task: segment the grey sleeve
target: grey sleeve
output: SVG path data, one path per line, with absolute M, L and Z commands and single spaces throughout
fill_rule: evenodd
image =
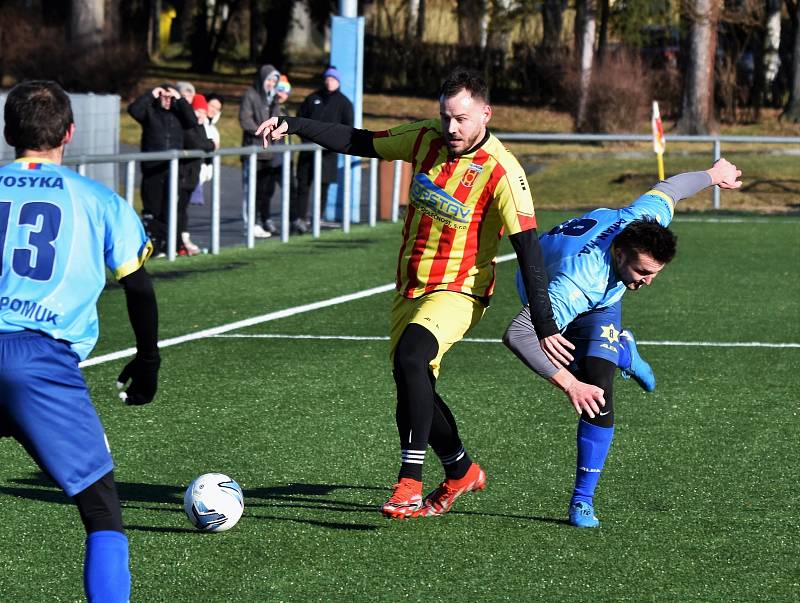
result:
M 681 200 L 692 196 L 696 194 L 711 185 L 711 176 L 702 170 L 701 172 L 689 172 L 676 175 L 659 182 L 653 188 L 666 194 L 676 203 Z
M 503 337 L 503 343 L 527 366 L 545 379 L 549 379 L 561 369 L 555 365 L 546 357 L 539 344 L 539 339 L 531 321 L 529 306 L 525 306 L 509 325 Z

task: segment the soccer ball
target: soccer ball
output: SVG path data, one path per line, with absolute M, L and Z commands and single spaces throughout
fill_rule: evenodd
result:
M 207 473 L 196 478 L 188 487 L 184 496 L 184 509 L 188 519 L 199 530 L 215 532 L 225 531 L 235 526 L 241 517 L 244 509 L 243 493 L 241 487 L 227 475 L 219 473 Z

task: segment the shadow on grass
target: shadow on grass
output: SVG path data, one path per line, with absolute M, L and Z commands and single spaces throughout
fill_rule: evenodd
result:
M 378 505 L 333 498 L 333 493 L 351 491 L 385 491 L 383 487 L 357 485 L 300 483 L 296 482 L 277 486 L 245 489 L 246 514 L 250 520 L 300 523 L 328 529 L 362 531 L 378 530 L 381 526 L 363 523 L 353 523 L 277 515 L 275 511 L 296 509 L 303 511 L 343 514 L 366 513 L 378 516 Z M 124 509 L 132 510 L 182 512 L 184 488 L 180 486 L 147 483 L 117 482 L 118 491 Z M 30 477 L 10 480 L 15 486 L 0 485 L 0 494 L 55 504 L 72 504 L 71 499 L 67 498 L 44 474 L 36 473 Z M 570 525 L 566 519 L 550 517 L 474 511 L 456 511 L 448 514 L 454 516 L 469 516 L 539 522 L 560 525 Z M 194 529 L 157 526 L 125 525 L 130 530 L 171 533 L 195 533 Z M 170 508 L 153 508 L 153 504 L 170 505 Z
M 339 484 L 321 484 L 292 483 L 280 486 L 245 489 L 246 508 L 252 511 L 247 514 L 253 519 L 272 521 L 288 521 L 332 529 L 365 531 L 379 529 L 374 525 L 321 520 L 298 517 L 283 517 L 276 515 L 265 515 L 251 510 L 303 509 L 335 513 L 378 513 L 374 505 L 331 499 L 330 494 L 340 490 L 384 490 L 376 487 Z M 150 511 L 183 512 L 184 487 L 171 485 L 128 482 L 117 482 L 117 488 L 123 508 Z M 29 477 L 10 480 L 13 486 L 0 485 L 0 494 L 54 504 L 73 504 L 71 500 L 42 473 L 36 473 Z M 196 532 L 190 528 L 177 528 L 165 526 L 150 526 L 126 525 L 126 529 L 155 532 Z M 170 509 L 156 508 L 136 503 L 170 505 Z

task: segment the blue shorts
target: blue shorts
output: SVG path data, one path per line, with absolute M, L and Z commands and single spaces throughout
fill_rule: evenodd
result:
M 87 386 L 78 367 L 78 357 L 66 343 L 55 340 L 46 335 L 30 331 L 15 333 L 0 333 L 0 436 L 11 436 L 20 442 L 42 470 L 47 473 L 71 498 L 112 470 L 113 464 L 104 431 L 90 398 Z
M 567 327 L 564 333 L 565 337 L 576 346 L 573 355 L 576 362 L 584 357 L 591 356 L 606 359 L 618 366 L 619 346 L 619 336 L 621 329 L 621 300 L 609 307 L 588 311 L 576 317 Z M 575 365 L 569 368 L 574 369 Z

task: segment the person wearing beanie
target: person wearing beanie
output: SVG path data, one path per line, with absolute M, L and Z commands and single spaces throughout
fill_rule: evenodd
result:
M 272 64 L 265 64 L 259 68 L 253 81 L 252 86 L 245 91 L 240 104 L 239 121 L 243 131 L 242 146 L 260 146 L 260 138 L 255 136 L 255 131 L 261 122 L 271 117 L 279 115 L 280 107 L 276 88 L 282 75 Z M 256 179 L 256 204 L 258 216 L 254 229 L 255 238 L 269 238 L 278 231 L 271 219 L 270 206 L 270 197 L 269 171 L 273 164 L 274 155 L 258 155 Z M 246 235 L 248 226 L 248 200 L 249 164 L 246 156 L 242 156 L 242 214 Z
M 200 94 L 195 94 L 191 103 L 193 110 L 194 108 L 195 113 L 202 112 L 204 120 L 207 116 L 208 108 L 208 104 L 204 95 Z M 200 118 L 200 115 L 197 117 Z
M 352 126 L 354 122 L 354 111 L 352 103 L 340 90 L 341 76 L 336 66 L 328 66 L 322 74 L 323 86 L 311 94 L 303 101 L 296 116 L 326 122 Z M 313 152 L 301 152 L 298 159 L 296 185 L 293 191 L 290 216 L 293 232 L 303 234 L 308 232 L 308 218 L 309 196 L 313 179 Z M 326 201 L 329 184 L 337 180 L 338 154 L 330 151 L 322 151 L 322 171 L 321 194 L 322 203 Z
M 276 93 L 279 95 L 283 94 L 286 97 L 281 101 L 279 97 L 279 102 L 285 102 L 291 92 L 292 87 L 286 75 L 282 74 L 279 79 L 278 83 L 276 86 Z
M 340 74 L 338 70 L 335 66 L 329 66 L 323 74 L 323 81 L 330 77 L 336 80 L 340 86 L 341 83 L 341 78 Z M 327 87 L 327 82 L 326 85 Z

